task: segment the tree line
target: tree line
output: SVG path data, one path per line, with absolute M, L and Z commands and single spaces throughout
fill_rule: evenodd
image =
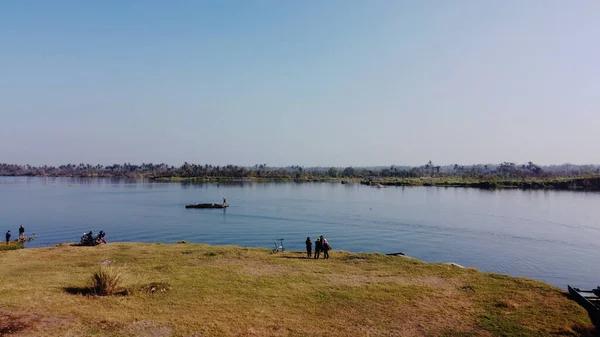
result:
M 265 164 L 258 164 L 250 167 L 233 165 L 216 166 L 195 164 L 186 162 L 178 167 L 162 163 L 158 164 L 144 163 L 137 165 L 129 163 L 108 165 L 70 164 L 55 166 L 39 166 L 8 164 L 0 163 L 0 176 L 7 176 L 85 177 L 150 178 L 148 179 L 173 177 L 190 178 L 194 177 L 211 179 L 216 178 L 250 179 L 254 178 L 307 180 L 318 179 L 343 179 L 357 178 L 362 179 L 385 178 L 453 177 L 464 177 L 486 179 L 498 177 L 503 178 L 525 178 L 530 177 L 547 178 L 551 177 L 593 175 L 600 174 L 600 166 L 594 165 L 574 165 L 568 164 L 548 166 L 542 166 L 529 162 L 525 164 L 518 164 L 511 162 L 504 162 L 500 164 L 454 165 L 439 166 L 430 161 L 423 166 L 351 167 L 303 167 L 298 165 L 285 167 L 270 167 Z

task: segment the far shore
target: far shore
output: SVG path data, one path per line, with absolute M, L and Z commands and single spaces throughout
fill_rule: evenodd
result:
M 361 180 L 361 184 L 378 187 L 391 186 L 425 186 L 448 187 L 461 187 L 485 189 L 545 189 L 582 191 L 600 191 L 600 177 L 595 176 L 589 177 L 569 177 L 547 178 L 506 179 L 476 179 L 472 178 L 464 179 L 453 177 L 444 178 L 444 177 L 411 178 L 391 179 L 379 179 Z
M 201 177 L 166 177 L 152 178 L 151 180 L 159 182 L 212 182 L 216 183 L 223 182 L 241 183 L 246 182 L 317 182 L 340 183 L 344 184 L 359 183 L 363 185 L 378 187 L 395 186 L 408 186 L 455 187 L 489 189 L 544 189 L 582 191 L 600 191 L 600 177 L 596 176 L 582 177 L 563 177 L 541 178 L 509 179 L 491 179 L 463 178 L 451 176 L 449 177 L 394 178 L 322 178 L 314 179 L 308 178 L 304 179 L 262 178 L 241 178 Z
M 142 179 L 156 182 L 173 183 L 321 183 L 360 184 L 379 188 L 391 186 L 404 187 L 422 186 L 427 187 L 449 187 L 472 188 L 491 190 L 498 189 L 545 190 L 594 191 L 600 191 L 600 176 L 596 175 L 582 176 L 508 178 L 495 177 L 485 178 L 450 176 L 429 176 L 414 178 L 350 177 L 310 177 L 296 178 L 274 177 L 245 177 L 241 178 L 212 176 L 190 177 L 169 176 L 151 177 L 119 176 L 52 176 L 40 175 L 35 177 L 98 179 L 127 179 L 131 180 Z

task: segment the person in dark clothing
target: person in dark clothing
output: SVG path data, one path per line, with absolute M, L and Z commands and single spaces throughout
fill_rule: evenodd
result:
M 9 244 L 11 235 L 11 231 L 9 229 L 6 233 L 6 242 L 7 246 Z
M 98 235 L 97 238 L 97 242 L 98 244 L 102 243 L 106 244 L 106 242 L 104 238 L 105 236 L 105 232 L 101 230 Z
M 24 240 L 24 228 L 22 224 L 19 229 L 19 240 L 22 240 L 20 241 Z
M 322 248 L 322 243 L 320 238 L 318 238 L 315 243 L 315 249 L 314 258 L 317 259 L 319 258 L 320 252 Z
M 226 198 L 223 198 L 223 205 L 226 205 Z
M 307 257 L 310 258 L 312 257 L 312 242 L 310 238 L 311 237 L 307 237 L 306 242 L 305 241 L 306 245 Z
M 324 259 L 328 259 L 329 258 L 329 254 L 330 246 L 327 240 L 323 238 L 321 239 L 322 243 Z

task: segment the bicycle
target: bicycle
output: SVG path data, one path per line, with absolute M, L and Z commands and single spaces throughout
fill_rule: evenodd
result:
M 279 246 L 276 241 L 275 243 L 274 241 L 274 245 L 276 247 L 272 249 L 272 253 L 284 252 L 285 250 L 283 243 L 284 239 L 282 238 L 276 240 L 280 242 Z

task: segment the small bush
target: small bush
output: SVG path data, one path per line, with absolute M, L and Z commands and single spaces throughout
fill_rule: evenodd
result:
M 23 248 L 23 246 L 16 242 L 13 242 L 9 244 L 8 245 L 3 242 L 1 243 L 0 244 L 0 251 L 9 250 L 15 250 Z
M 101 265 L 93 272 L 91 279 L 91 284 L 90 289 L 96 294 L 102 296 L 112 295 L 117 294 L 120 290 L 121 286 L 123 282 L 123 276 L 121 272 L 113 267 L 109 265 Z

